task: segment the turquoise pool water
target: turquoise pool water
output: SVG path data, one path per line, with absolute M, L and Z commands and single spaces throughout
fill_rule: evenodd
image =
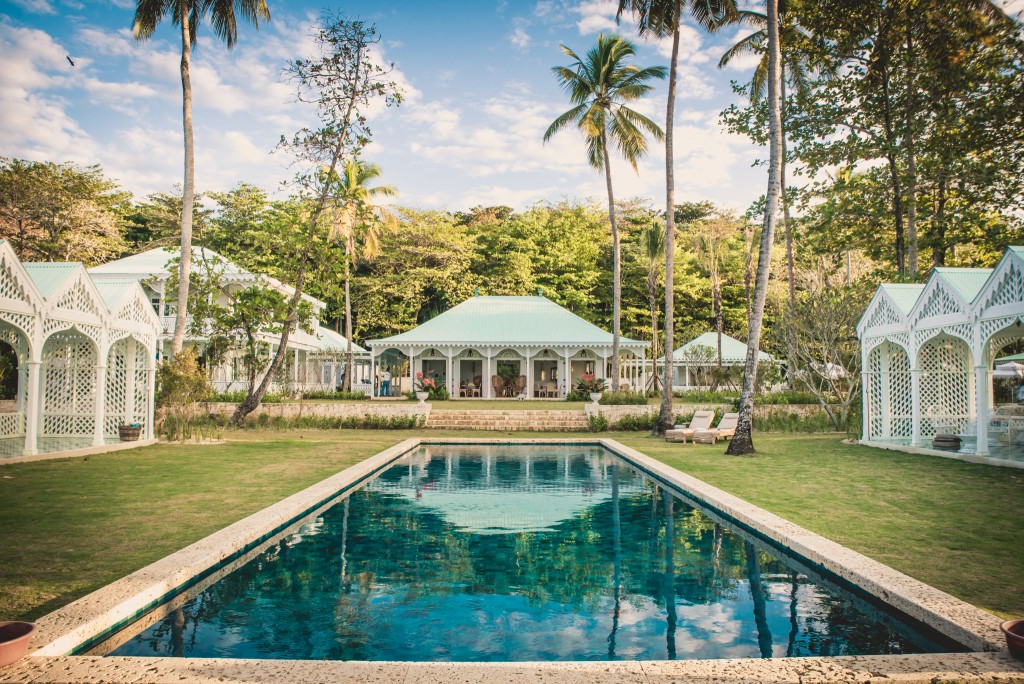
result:
M 429 446 L 417 449 L 308 523 L 287 534 L 256 559 L 230 573 L 126 641 L 124 633 L 99 651 L 119 655 L 345 660 L 484 661 L 733 658 L 933 652 L 951 650 L 911 624 L 877 608 L 749 534 L 694 507 L 600 447 Z

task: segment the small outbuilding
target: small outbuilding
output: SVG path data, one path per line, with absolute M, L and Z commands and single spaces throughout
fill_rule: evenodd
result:
M 711 369 L 718 366 L 718 336 L 716 332 L 710 331 L 702 334 L 676 349 L 673 353 L 673 390 L 680 391 L 706 387 L 708 383 L 708 376 Z M 723 334 L 721 340 L 721 366 L 742 366 L 746 364 L 747 346 L 744 342 Z M 760 350 L 759 361 L 764 362 L 778 363 L 774 356 Z M 658 359 L 659 368 L 663 369 L 665 364 L 664 357 Z
M 419 372 L 434 379 L 455 398 L 487 398 L 523 396 L 531 398 L 563 398 L 586 373 L 608 378 L 613 354 L 612 335 L 543 296 L 475 296 L 407 332 L 366 342 L 371 350 L 376 397 L 382 394 L 380 379 L 385 371 L 392 377 L 386 394 L 396 396 L 411 389 Z M 647 381 L 642 363 L 622 364 L 623 375 L 619 382 L 639 390 Z M 620 359 L 642 359 L 648 343 L 620 336 Z
M 53 452 L 98 445 L 118 439 L 120 425 L 139 424 L 143 440 L 153 436 L 155 361 L 160 322 L 141 286 L 135 281 L 114 279 L 95 283 L 81 263 L 21 263 L 7 241 L 0 241 L 0 339 L 14 355 L 17 378 L 15 396 L 0 414 L 0 458 Z
M 857 326 L 861 344 L 863 383 L 863 442 L 873 444 L 929 448 L 937 434 L 960 437 L 963 451 L 985 456 L 997 450 L 1002 457 L 1018 458 L 1024 451 L 1017 438 L 1024 434 L 1024 418 L 1016 405 L 994 406 L 992 381 L 995 362 L 1004 348 L 1024 337 L 1024 247 L 1009 247 L 995 268 L 935 268 L 925 284 L 881 284 Z

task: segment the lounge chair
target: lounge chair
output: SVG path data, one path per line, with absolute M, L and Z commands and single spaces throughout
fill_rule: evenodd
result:
M 714 419 L 714 411 L 701 410 L 695 412 L 689 424 L 679 425 L 672 429 L 666 431 L 665 436 L 666 441 L 686 443 L 687 438 L 692 438 L 697 430 L 706 430 L 710 429 Z
M 714 444 L 720 439 L 726 440 L 734 436 L 738 422 L 739 413 L 725 413 L 717 427 L 704 430 L 696 430 L 691 439 L 694 443 L 698 442 Z

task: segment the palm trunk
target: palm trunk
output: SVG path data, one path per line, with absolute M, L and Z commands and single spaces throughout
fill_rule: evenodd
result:
M 658 376 L 656 366 L 658 355 L 658 313 L 656 297 L 656 272 L 652 269 L 648 277 L 648 291 L 649 303 L 652 326 L 651 346 L 652 356 L 652 360 L 654 364 L 654 371 L 651 376 L 651 386 L 656 392 L 658 388 Z
M 717 338 L 717 368 L 722 369 L 722 340 L 724 329 L 724 325 L 722 309 L 722 296 L 720 276 L 716 271 L 711 274 L 713 297 L 713 307 L 715 319 Z
M 878 71 L 881 87 L 883 119 L 887 161 L 893 197 L 893 212 L 895 232 L 895 257 L 898 273 L 901 278 L 906 275 L 906 240 L 903 219 L 903 197 L 895 151 L 896 147 L 892 111 L 892 102 L 889 71 L 889 55 L 888 34 L 893 12 L 892 5 L 887 6 L 888 17 L 880 22 L 879 49 L 883 51 Z
M 791 227 L 788 199 L 786 195 L 786 160 L 787 151 L 785 106 L 786 102 L 785 79 L 785 67 L 783 61 L 780 65 L 780 104 L 782 132 L 782 157 L 780 165 L 780 171 L 781 199 L 783 211 L 783 224 L 785 239 L 787 267 L 788 295 L 788 300 L 790 311 L 796 310 L 794 245 Z M 793 369 L 795 368 L 795 352 L 792 344 L 788 344 L 787 355 L 789 389 L 795 389 Z
M 608 150 L 606 132 L 602 129 L 601 136 L 601 141 L 606 178 L 609 208 L 609 217 L 611 228 L 613 248 L 613 349 L 611 386 L 613 391 L 619 391 L 619 363 L 621 300 L 621 286 L 620 241 L 615 214 L 614 199 L 610 163 L 610 156 Z
M 188 0 L 180 0 L 182 52 L 180 69 L 183 97 L 184 173 L 179 272 L 179 280 L 175 326 L 172 342 L 172 355 L 182 351 L 186 330 L 186 320 L 189 289 L 194 193 L 194 143 L 192 113 L 192 92 L 190 78 L 190 61 L 191 43 Z
M 752 437 L 753 396 L 756 385 L 757 365 L 771 262 L 771 257 L 777 213 L 781 194 L 780 175 L 782 152 L 782 130 L 779 91 L 780 54 L 778 16 L 778 0 L 767 0 L 767 22 L 769 57 L 768 92 L 769 112 L 770 156 L 766 202 L 753 304 L 749 320 L 748 345 L 737 429 L 734 437 L 730 442 L 726 453 L 732 455 L 746 455 L 755 453 Z
M 351 268 L 351 263 L 347 257 L 346 264 L 344 289 L 345 291 L 345 321 L 346 346 L 345 369 L 343 388 L 345 392 L 352 392 L 353 350 L 352 336 L 353 338 L 352 312 L 350 290 Z
M 751 542 L 744 542 L 745 549 L 748 584 L 753 605 L 758 644 L 761 657 L 767 659 L 773 656 L 772 637 L 767 619 L 767 608 L 762 585 L 761 572 L 757 549 Z
M 675 233 L 674 210 L 674 169 L 673 140 L 675 99 L 677 79 L 680 34 L 678 20 L 674 28 L 666 110 L 665 141 L 666 171 L 666 215 L 665 220 L 666 230 L 665 253 L 666 266 L 665 281 L 665 342 L 662 347 L 665 359 L 663 381 L 663 392 L 658 421 L 654 431 L 658 434 L 662 434 L 674 424 L 672 387 L 673 383 L 674 323 L 674 255 Z

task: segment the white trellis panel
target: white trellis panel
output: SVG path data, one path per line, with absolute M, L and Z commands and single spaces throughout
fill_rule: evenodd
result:
M 97 356 L 95 344 L 78 332 L 68 331 L 52 335 L 46 342 L 43 355 L 43 400 L 42 435 L 90 435 L 94 433 L 96 418 L 96 374 Z
M 19 437 L 25 435 L 25 417 L 23 412 L 13 412 L 11 413 L 0 413 L 0 438 Z
M 945 337 L 936 337 L 925 343 L 919 351 L 919 362 L 922 373 L 920 385 L 921 427 L 921 437 L 930 438 L 939 432 L 955 434 L 961 432 L 972 416 L 972 375 L 969 359 L 969 351 L 965 343 L 959 340 Z

